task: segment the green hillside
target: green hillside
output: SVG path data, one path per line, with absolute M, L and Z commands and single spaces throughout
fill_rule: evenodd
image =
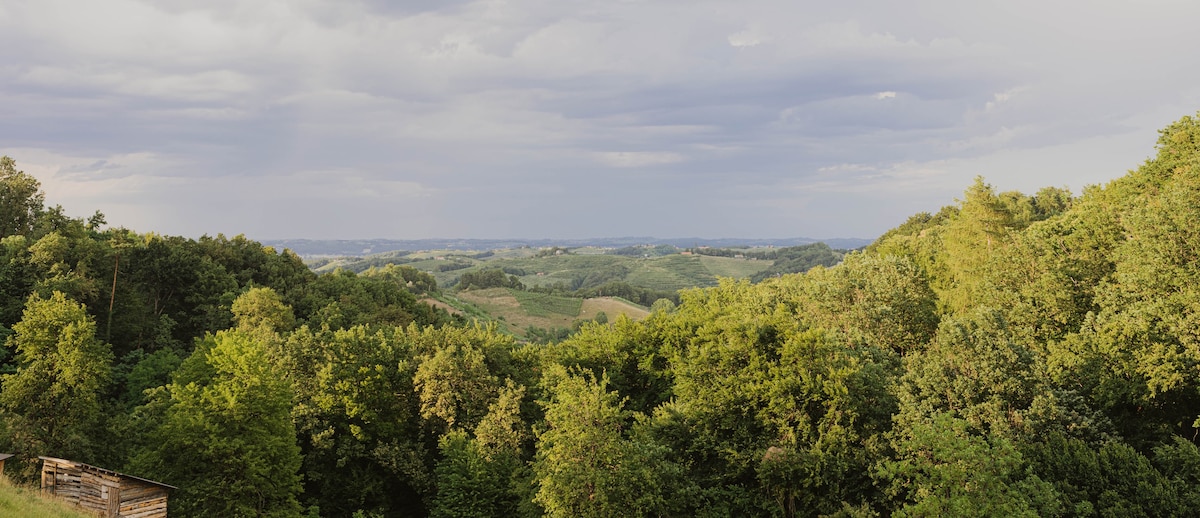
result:
M 622 250 L 588 248 L 573 250 L 560 255 L 539 255 L 538 250 L 528 248 L 472 252 L 449 251 L 392 252 L 364 257 L 333 260 L 323 259 L 313 263 L 315 271 L 325 274 L 339 267 L 358 272 L 388 264 L 403 264 L 431 274 L 442 287 L 454 287 L 462 274 L 487 268 L 498 268 L 518 278 L 523 285 L 530 287 L 562 286 L 569 290 L 587 289 L 611 282 L 625 282 L 638 287 L 671 292 L 687 288 L 714 286 L 720 277 L 749 278 L 772 267 L 776 261 L 732 256 L 686 255 L 684 250 L 663 246 L 647 249 L 645 256 L 632 254 Z

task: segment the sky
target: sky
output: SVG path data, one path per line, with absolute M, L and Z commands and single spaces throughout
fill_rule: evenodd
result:
M 699 237 L 875 237 L 916 213 L 953 203 L 978 174 L 1000 191 L 1066 187 L 1074 191 L 1118 178 L 1153 155 L 1158 129 L 1200 109 L 1200 55 L 1194 50 L 1200 1 L 930 1 L 483 0 L 479 1 L 287 0 L 0 0 L 0 151 L 41 181 L 48 201 L 79 217 L 102 211 L 110 225 L 183 236 L 244 234 L 255 239 Z

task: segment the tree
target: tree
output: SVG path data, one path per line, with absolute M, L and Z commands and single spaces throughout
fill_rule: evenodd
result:
M 168 390 L 171 405 L 162 424 L 153 435 L 153 444 L 134 461 L 132 471 L 181 487 L 172 500 L 172 514 L 184 516 L 297 516 L 299 512 L 300 474 L 301 457 L 290 413 L 292 397 L 291 387 L 269 360 L 266 348 L 249 333 L 226 331 L 207 337 L 180 369 L 194 376 L 178 375 Z
M 0 239 L 0 325 L 11 326 L 19 320 L 25 304 L 34 287 L 37 275 L 34 267 L 30 262 L 29 239 L 20 235 L 13 235 Z
M 475 437 L 471 438 L 463 430 L 454 430 L 443 436 L 439 442 L 440 459 L 435 470 L 437 481 L 437 494 L 431 504 L 431 517 L 502 516 L 541 516 L 540 512 L 533 507 L 530 481 L 532 474 L 523 457 L 523 447 L 528 435 L 528 427 L 520 418 L 520 404 L 526 390 L 509 380 L 475 430 Z
M 8 340 L 8 346 L 17 350 L 18 372 L 3 376 L 0 404 L 9 422 L 7 439 L 15 450 L 28 458 L 44 455 L 89 459 L 98 424 L 101 418 L 99 393 L 109 381 L 111 354 L 110 348 L 95 337 L 96 326 L 83 305 L 69 299 L 60 292 L 55 292 L 46 300 L 35 294 L 29 298 L 21 321 L 13 326 L 14 333 Z
M 524 285 L 519 280 L 516 276 L 508 275 L 500 268 L 490 268 L 476 271 L 463 273 L 460 277 L 458 283 L 459 289 L 464 291 L 468 290 L 494 288 L 499 287 L 507 288 L 524 289 Z
M 419 365 L 413 379 L 414 388 L 419 396 L 421 416 L 442 432 L 457 428 L 472 429 L 486 413 L 488 405 L 495 395 L 497 380 L 489 373 L 484 361 L 484 352 L 468 344 L 447 344 Z
M 979 286 L 984 276 L 984 268 L 989 259 L 1003 250 L 1010 240 L 1012 228 L 1017 224 L 1008 206 L 981 177 L 976 177 L 975 182 L 966 191 L 957 214 L 950 218 L 942 235 L 943 249 L 938 252 L 936 265 L 937 273 L 931 280 L 931 284 L 938 293 L 945 309 L 951 312 L 964 311 L 979 301 Z
M 413 358 L 409 337 L 403 329 L 385 328 L 374 330 L 365 325 L 337 331 L 325 329 L 315 333 L 303 326 L 289 336 L 284 350 L 287 354 L 288 374 L 297 392 L 292 414 L 304 453 L 305 505 L 318 505 L 323 516 L 349 518 L 357 510 L 380 515 L 423 515 L 432 480 L 429 442 L 422 436 L 418 398 L 411 381 L 418 362 Z
M 817 267 L 802 279 L 784 286 L 800 292 L 798 313 L 819 327 L 841 330 L 852 339 L 874 346 L 904 352 L 916 350 L 930 340 L 937 326 L 936 299 L 921 270 L 906 257 L 870 255 L 852 252 L 840 265 L 829 268 Z
M 477 441 L 472 440 L 463 430 L 454 430 L 440 438 L 439 447 L 442 457 L 436 468 L 438 492 L 431 505 L 430 516 L 434 518 L 454 518 L 512 516 L 509 509 L 502 509 L 500 504 L 509 499 L 507 473 L 502 472 L 484 456 Z
M 997 436 L 981 436 L 970 433 L 967 421 L 940 412 L 929 419 L 897 432 L 896 459 L 882 463 L 880 477 L 892 481 L 891 490 L 905 503 L 895 516 L 962 516 L 966 517 L 1011 516 L 1029 517 L 1058 515 L 1062 512 L 1059 496 L 1050 484 L 1025 472 L 1025 462 L 1011 441 Z
M 589 517 L 650 516 L 667 514 L 663 485 L 666 478 L 657 469 L 663 467 L 661 448 L 624 437 L 632 415 L 624 410 L 617 394 L 607 390 L 608 378 L 597 378 L 589 373 L 574 374 L 556 366 L 546 375 L 552 399 L 544 404 L 546 412 L 545 429 L 539 433 L 536 459 L 533 466 L 539 487 L 534 499 L 550 517 Z
M 432 517 L 539 516 L 531 507 L 528 492 L 530 473 L 522 458 L 522 445 L 527 435 L 527 427 L 520 419 L 520 404 L 525 389 L 509 381 L 476 429 L 474 439 L 463 430 L 452 430 L 439 440 L 439 450 L 442 457 L 436 466 L 437 492 L 430 509 Z
M 255 287 L 235 299 L 231 306 L 234 322 L 239 330 L 250 331 L 260 329 L 273 333 L 282 333 L 290 331 L 295 325 L 295 318 L 291 308 L 284 304 L 278 295 L 273 289 L 264 287 Z
M 29 246 L 30 264 L 34 269 L 38 278 L 34 290 L 46 296 L 55 291 L 61 291 L 71 298 L 86 304 L 97 300 L 99 289 L 96 281 L 88 276 L 92 261 L 99 256 L 99 245 L 89 237 L 79 232 L 71 232 L 63 233 L 56 230 L 45 235 Z
M 36 178 L 16 169 L 15 161 L 6 155 L 0 158 L 0 238 L 12 235 L 32 236 L 37 220 L 43 209 L 44 195 L 40 190 L 40 183 Z
M 906 426 L 917 421 L 923 421 L 940 412 L 950 412 L 955 418 L 963 418 L 978 430 L 1008 435 L 1028 424 L 1026 414 L 1042 388 L 1036 370 L 1036 356 L 1014 339 L 1001 312 L 987 308 L 981 308 L 965 315 L 945 319 L 939 327 L 937 339 L 925 350 L 906 358 L 907 371 L 901 379 L 897 391 L 901 405 L 896 420 L 898 426 Z

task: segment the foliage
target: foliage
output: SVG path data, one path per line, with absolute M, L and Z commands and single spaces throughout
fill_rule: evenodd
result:
M 477 271 L 469 272 L 462 274 L 459 279 L 458 289 L 463 290 L 497 288 L 510 288 L 523 289 L 523 284 L 514 276 L 508 275 L 501 269 L 484 269 Z
M 35 294 L 29 298 L 21 321 L 15 325 L 6 345 L 16 350 L 17 372 L 3 376 L 0 403 L 5 415 L 4 440 L 11 449 L 27 460 L 45 454 L 91 460 L 101 418 L 101 395 L 109 379 L 112 356 L 110 349 L 95 337 L 95 324 L 83 305 L 68 299 L 60 292 L 55 292 L 46 300 Z M 23 476 L 30 477 L 33 466 L 27 465 Z
M 667 511 L 663 485 L 666 479 L 657 472 L 664 466 L 655 462 L 655 457 L 662 452 L 653 445 L 625 437 L 630 417 L 623 409 L 617 394 L 607 391 L 607 379 L 594 377 L 590 373 L 572 374 L 561 368 L 548 371 L 546 381 L 551 398 L 546 404 L 545 429 L 538 433 L 538 454 L 533 466 L 539 489 L 533 500 L 544 508 L 548 516 L 595 517 L 660 515 Z
M 305 505 L 317 505 L 326 516 L 349 516 L 356 510 L 418 514 L 425 512 L 422 498 L 431 482 L 425 465 L 427 448 L 417 420 L 418 404 L 412 379 L 416 367 L 410 342 L 402 329 L 386 328 L 373 331 L 364 325 L 347 329 L 311 331 L 305 326 L 290 335 L 285 346 L 287 370 L 295 391 L 295 399 L 291 411 L 303 453 L 304 495 Z
M 827 245 L 823 243 L 812 243 L 814 244 L 784 248 L 763 258 L 772 256 L 775 262 L 768 268 L 755 274 L 750 278 L 752 282 L 759 282 L 765 279 L 791 273 L 802 273 L 819 266 L 828 267 L 838 263 L 841 259 L 841 254 L 834 251 Z
M 415 294 L 431 294 L 437 292 L 437 283 L 433 276 L 410 266 L 387 264 L 381 268 L 371 267 L 362 274 L 368 278 L 382 277 L 403 286 Z
M 1052 486 L 1035 475 L 1026 475 L 1021 454 L 1008 439 L 994 436 L 980 436 L 969 433 L 967 422 L 940 412 L 929 420 L 916 423 L 900 432 L 896 446 L 896 459 L 883 463 L 882 476 L 892 481 L 891 490 L 899 496 L 903 505 L 897 512 L 896 516 L 1053 516 L 1062 512 L 1059 496 Z
M 133 468 L 137 473 L 181 487 L 171 498 L 172 513 L 184 516 L 294 516 L 299 515 L 300 474 L 301 456 L 289 410 L 292 398 L 291 388 L 269 361 L 266 347 L 251 334 L 237 331 L 225 331 L 209 337 L 188 361 L 203 365 L 209 375 L 197 380 L 176 379 L 168 388 L 171 405 L 161 425 L 153 434 L 154 444 L 134 460 Z
M 43 211 L 44 195 L 40 189 L 40 182 L 30 175 L 16 169 L 15 161 L 6 155 L 0 158 L 0 238 L 15 235 L 31 236 Z
M 447 431 L 457 428 L 471 429 L 483 418 L 495 391 L 496 379 L 489 373 L 484 360 L 484 352 L 468 344 L 449 343 L 437 348 L 434 354 L 421 362 L 413 378 L 414 388 L 419 397 L 421 416 L 428 421 L 436 422 L 439 429 Z

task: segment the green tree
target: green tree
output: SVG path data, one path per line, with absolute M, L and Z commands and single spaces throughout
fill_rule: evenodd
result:
M 32 236 L 38 218 L 43 211 L 44 195 L 40 189 L 40 182 L 34 177 L 16 169 L 15 161 L 6 155 L 0 158 L 0 238 L 15 235 Z
M 0 239 L 0 325 L 11 326 L 18 321 L 28 298 L 33 289 L 37 275 L 34 267 L 30 262 L 29 241 L 25 236 L 15 235 Z
M 438 492 L 432 503 L 430 516 L 436 518 L 454 518 L 511 516 L 511 509 L 503 509 L 502 504 L 510 500 L 507 474 L 497 469 L 496 465 L 485 457 L 477 441 L 472 440 L 463 430 L 453 430 L 442 437 L 438 444 L 442 458 L 438 463 L 435 472 L 437 479 Z
M 1195 484 L 1197 452 L 1196 446 L 1182 439 L 1157 448 L 1154 457 L 1155 462 L 1118 440 L 1095 444 L 1053 433 L 1021 447 L 1022 453 L 1030 464 L 1030 471 L 1054 486 L 1061 497 L 1063 509 L 1073 516 L 1194 516 L 1198 511 L 1200 491 Z M 1166 470 L 1156 469 L 1156 464 L 1165 464 Z
M 927 349 L 905 358 L 907 368 L 897 388 L 901 407 L 895 421 L 902 427 L 928 419 L 939 412 L 948 412 L 971 423 L 978 430 L 1010 436 L 1021 431 L 1027 420 L 1027 414 L 1034 400 L 1043 391 L 1036 368 L 1037 357 L 1027 348 L 1015 341 L 1003 316 L 999 311 L 981 307 L 970 314 L 945 319 L 939 327 L 937 339 Z
M 235 324 L 239 330 L 250 331 L 261 329 L 274 333 L 285 333 L 291 330 L 295 326 L 296 320 L 291 308 L 287 306 L 273 289 L 264 287 L 256 287 L 239 296 L 232 304 L 231 310 Z
M 695 513 L 719 515 L 732 512 L 755 516 L 837 513 L 846 505 L 859 505 L 876 498 L 868 469 L 881 453 L 878 435 L 889 427 L 896 400 L 888 393 L 889 376 L 898 365 L 891 350 L 848 341 L 842 333 L 813 326 L 806 311 L 801 310 L 807 295 L 802 286 L 812 273 L 754 285 L 725 281 L 715 288 L 685 292 L 677 311 L 649 318 L 664 354 L 670 358 L 674 400 L 655 409 L 651 430 L 655 439 L 675 454 L 676 463 L 687 467 L 689 479 L 700 491 L 691 498 Z
M 534 506 L 532 499 L 534 495 L 533 474 L 525 460 L 524 448 L 530 437 L 528 425 L 521 419 L 521 404 L 526 389 L 508 380 L 475 430 L 475 438 L 468 438 L 464 431 L 452 431 L 440 439 L 439 448 L 442 457 L 436 469 L 437 481 L 437 494 L 431 507 L 431 517 L 479 516 L 541 516 L 542 512 Z
M 664 478 L 657 468 L 664 466 L 656 461 L 662 452 L 653 445 L 631 440 L 625 436 L 632 416 L 624 410 L 618 395 L 607 390 L 608 380 L 604 377 L 596 378 L 589 373 L 573 374 L 558 366 L 547 374 L 551 398 L 545 405 L 545 428 L 538 434 L 537 455 L 533 466 L 539 488 L 533 500 L 551 517 L 586 517 L 653 516 L 668 513 L 663 486 Z
M 285 363 L 297 395 L 292 411 L 303 452 L 304 504 L 319 506 L 323 516 L 349 518 L 356 510 L 382 515 L 425 515 L 433 481 L 431 451 L 437 445 L 423 434 L 418 398 L 412 382 L 418 361 L 414 356 L 411 337 L 404 329 L 388 328 L 373 329 L 363 325 L 341 330 L 322 329 L 314 333 L 304 326 L 287 336 Z
M 497 379 L 488 372 L 483 351 L 468 344 L 456 344 L 452 343 L 439 348 L 432 356 L 421 362 L 413 378 L 414 388 L 419 396 L 421 416 L 427 420 L 441 433 L 455 428 L 472 429 L 487 412 L 488 405 L 495 396 Z
M 14 334 L 9 337 L 7 346 L 16 350 L 18 372 L 3 376 L 0 404 L 6 415 L 8 441 L 15 450 L 26 458 L 48 455 L 84 459 L 91 459 L 93 445 L 101 418 L 100 394 L 109 382 L 111 355 L 110 348 L 95 337 L 96 326 L 83 305 L 68 299 L 63 293 L 56 292 L 46 299 L 34 294 L 29 298 L 21 321 L 13 326 Z
M 903 504 L 894 516 L 953 516 L 972 517 L 1015 516 L 1030 517 L 1059 515 L 1062 511 L 1059 496 L 1052 486 L 1035 475 L 1027 475 L 1023 457 L 1010 440 L 995 436 L 982 436 L 970 433 L 968 422 L 945 413 L 938 413 L 929 419 L 897 431 L 896 459 L 882 463 L 880 477 L 891 481 L 891 490 Z
M 234 331 L 228 331 L 208 336 L 187 361 L 168 390 L 171 405 L 161 426 L 154 432 L 150 448 L 139 455 L 131 469 L 136 473 L 179 486 L 180 490 L 172 498 L 172 514 L 184 516 L 226 516 L 231 517 L 298 516 L 300 508 L 297 498 L 301 488 L 300 470 L 301 458 L 290 413 L 292 397 L 291 387 L 269 360 L 266 348 L 250 334 Z
M 797 313 L 819 327 L 841 330 L 849 338 L 877 347 L 903 352 L 919 349 L 931 339 L 938 324 L 936 309 L 937 298 L 928 285 L 923 271 L 904 256 L 881 256 L 853 253 L 846 256 L 842 263 L 830 268 L 817 267 L 801 280 L 782 284 L 782 288 L 796 291 L 798 303 Z
M 100 246 L 91 237 L 78 232 L 73 235 L 55 230 L 45 235 L 29 246 L 30 263 L 35 270 L 38 278 L 34 289 L 46 298 L 54 291 L 61 291 L 73 299 L 84 303 L 95 302 L 99 293 L 98 283 L 91 276 L 90 268 L 94 260 L 101 255 Z
M 525 389 L 509 381 L 476 429 L 474 439 L 463 430 L 452 430 L 439 440 L 440 459 L 435 470 L 437 481 L 437 494 L 433 500 L 430 515 L 434 518 L 508 516 L 541 516 L 540 512 L 532 508 L 531 473 L 522 458 L 522 446 L 528 436 L 528 428 L 520 418 L 520 405 Z
M 942 235 L 942 249 L 938 253 L 935 266 L 938 270 L 930 282 L 938 293 L 945 310 L 953 312 L 963 311 L 980 301 L 979 286 L 985 275 L 985 267 L 989 259 L 1003 252 L 1010 240 L 1012 230 L 1017 224 L 1008 206 L 981 177 L 977 177 L 973 185 L 967 189 L 961 202 L 958 213 L 950 218 Z
M 1096 407 L 1110 417 L 1125 442 L 1143 452 L 1177 435 L 1192 439 L 1200 428 L 1200 332 L 1200 265 L 1197 252 L 1200 239 L 1200 117 L 1186 117 L 1161 131 L 1156 156 L 1128 175 L 1101 189 L 1089 191 L 1068 215 L 1080 219 L 1079 234 L 1104 236 L 1097 247 L 1108 260 L 1107 273 L 1090 286 L 1092 306 L 1077 328 L 1060 340 L 1048 341 L 1048 361 L 1058 383 L 1074 387 Z
M 494 288 L 499 287 L 520 289 L 524 289 L 524 285 L 519 280 L 516 276 L 508 275 L 500 268 L 489 268 L 471 272 L 466 272 L 461 275 L 458 283 L 459 289 L 464 291 L 468 290 Z

